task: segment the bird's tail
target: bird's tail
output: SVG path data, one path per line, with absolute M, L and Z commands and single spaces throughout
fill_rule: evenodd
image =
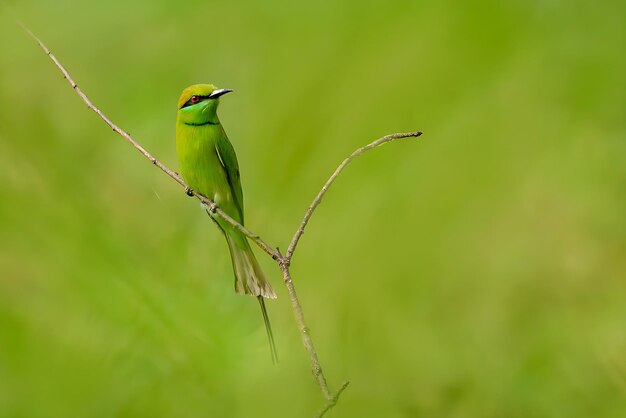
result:
M 235 291 L 239 294 L 246 294 L 256 296 L 260 296 L 271 299 L 275 299 L 276 295 L 272 287 L 266 279 L 254 254 L 248 243 L 247 238 L 237 231 L 229 231 L 225 234 L 228 243 L 235 275 Z
M 259 302 L 268 336 L 273 361 L 277 363 L 277 357 L 276 350 L 271 328 L 264 301 L 264 298 L 275 299 L 276 295 L 270 284 L 266 279 L 255 256 L 250 247 L 246 237 L 237 231 L 228 231 L 225 235 L 229 246 L 235 277 L 235 291 L 240 294 L 246 294 L 256 296 Z

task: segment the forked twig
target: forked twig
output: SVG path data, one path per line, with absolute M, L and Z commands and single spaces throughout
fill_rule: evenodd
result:
M 338 399 L 342 392 L 346 389 L 349 384 L 349 381 L 345 381 L 335 393 L 330 395 L 327 399 L 327 401 L 323 408 L 319 411 L 315 418 L 320 418 L 327 412 L 334 407 Z

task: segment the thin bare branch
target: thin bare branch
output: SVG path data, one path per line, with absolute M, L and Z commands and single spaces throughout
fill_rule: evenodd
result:
M 285 258 L 290 262 L 297 245 L 308 223 L 316 208 L 318 207 L 329 188 L 338 176 L 352 160 L 369 150 L 398 139 L 421 136 L 422 132 L 410 132 L 406 133 L 396 133 L 384 136 L 376 140 L 371 143 L 356 150 L 341 163 L 326 182 L 306 211 L 304 216 L 288 247 Z
M 398 133 L 385 136 L 357 150 L 342 162 L 323 187 L 307 210 L 303 219 L 291 241 L 286 254 L 282 255 L 279 250 L 275 249 L 224 212 L 210 199 L 190 189 L 181 177 L 158 160 L 137 142 L 126 132 L 120 128 L 98 109 L 82 91 L 64 67 L 39 38 L 16 18 L 18 24 L 31 36 L 54 63 L 77 94 L 111 129 L 120 135 L 153 164 L 163 171 L 183 187 L 188 195 L 194 196 L 205 205 L 210 212 L 218 215 L 252 240 L 273 259 L 277 262 L 282 274 L 284 282 L 289 294 L 295 319 L 302 337 L 304 346 L 309 354 L 312 372 L 327 402 L 316 416 L 321 417 L 336 404 L 339 397 L 348 385 L 348 381 L 344 382 L 336 392 L 331 393 L 329 389 L 318 358 L 309 329 L 306 324 L 303 313 L 291 276 L 289 267 L 298 242 L 301 237 L 308 222 L 330 186 L 341 172 L 352 160 L 366 151 L 397 139 L 420 136 L 421 132 Z
M 284 283 L 288 290 L 295 318 L 297 324 L 302 338 L 303 344 L 309 354 L 312 372 L 318 383 L 326 399 L 330 399 L 331 395 L 316 352 L 312 338 L 311 338 L 309 329 L 306 324 L 301 306 L 294 286 L 290 275 L 289 266 L 284 262 L 286 261 L 283 257 L 280 266 Z

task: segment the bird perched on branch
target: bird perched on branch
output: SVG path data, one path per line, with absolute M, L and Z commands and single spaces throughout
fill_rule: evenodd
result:
M 182 176 L 190 188 L 211 200 L 225 213 L 242 225 L 244 224 L 244 212 L 243 197 L 238 164 L 235 152 L 217 116 L 219 98 L 233 90 L 227 89 L 219 89 L 210 84 L 196 84 L 185 89 L 179 97 L 176 130 L 176 147 Z M 277 361 L 276 351 L 264 298 L 275 299 L 276 295 L 263 273 L 253 253 L 246 236 L 225 220 L 207 209 L 208 214 L 224 234 L 230 251 L 235 278 L 235 289 L 237 293 L 255 296 L 259 302 L 268 336 L 273 361 Z

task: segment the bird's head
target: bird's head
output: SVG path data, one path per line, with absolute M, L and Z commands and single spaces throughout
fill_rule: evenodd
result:
M 220 96 L 233 91 L 229 89 L 219 89 L 210 84 L 196 84 L 184 89 L 178 101 L 178 120 L 186 125 L 197 126 L 220 124 L 216 113 Z

